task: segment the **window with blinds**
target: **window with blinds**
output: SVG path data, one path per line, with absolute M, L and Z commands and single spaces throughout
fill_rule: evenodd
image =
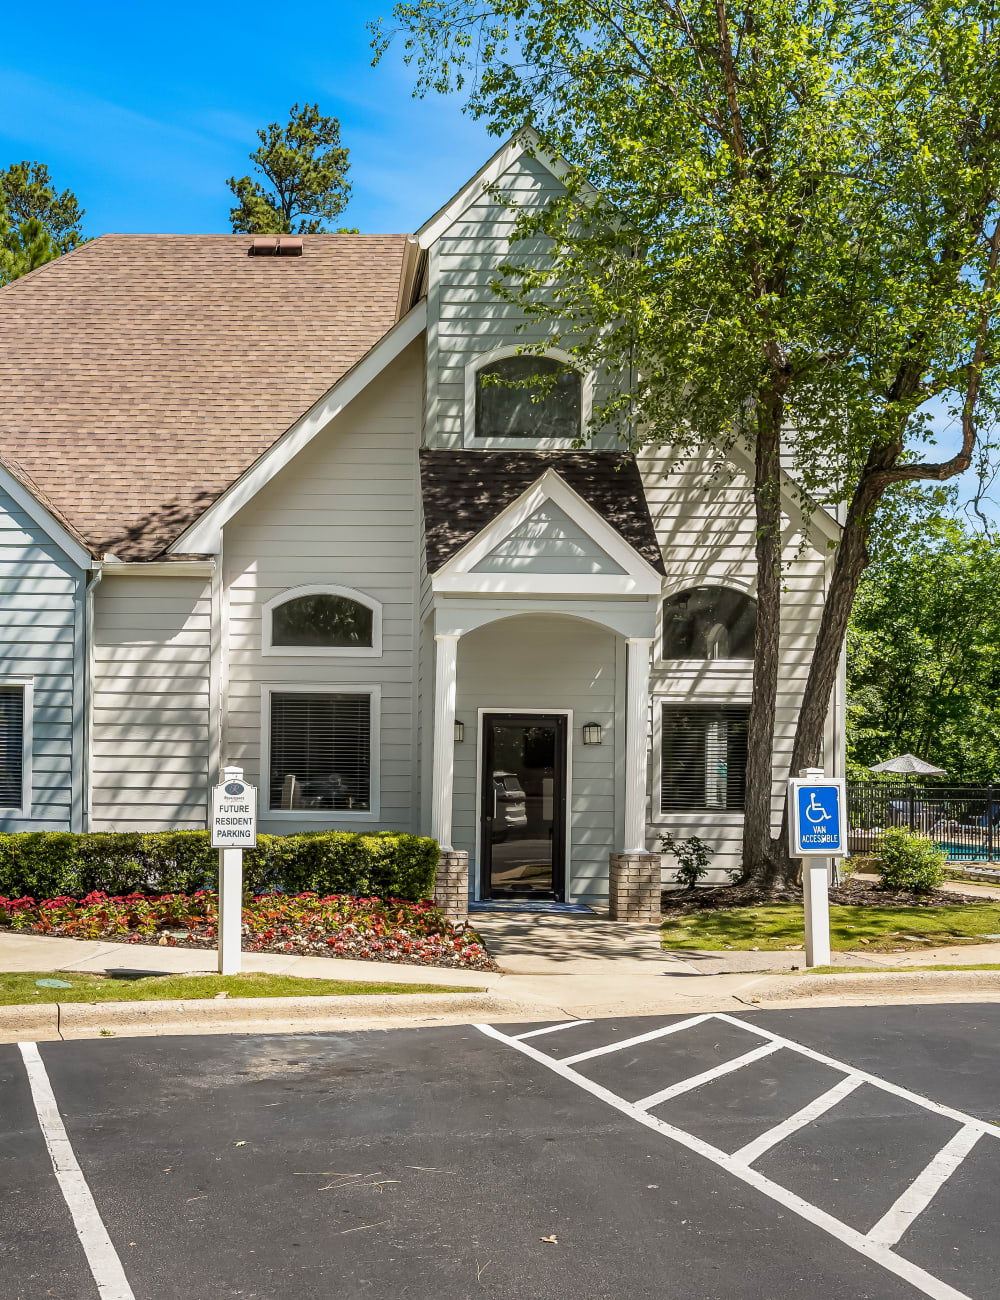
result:
M 748 706 L 710 707 L 684 707 L 664 704 L 662 710 L 661 812 L 665 813 L 685 811 L 744 810 L 746 778 Z
M 23 686 L 5 685 L 0 687 L 0 808 L 19 809 L 23 806 L 24 710 L 25 693 Z
M 311 810 L 319 812 L 371 811 L 371 696 L 363 693 L 273 692 L 270 701 L 270 748 L 269 805 L 272 810 Z

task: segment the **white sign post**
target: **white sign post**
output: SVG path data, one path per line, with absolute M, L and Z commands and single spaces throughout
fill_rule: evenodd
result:
M 791 778 L 788 783 L 790 855 L 802 859 L 802 867 L 805 925 L 806 966 L 828 965 L 831 957 L 829 925 L 829 860 L 847 856 L 846 791 L 844 778 L 827 778 L 821 769 L 804 769 L 799 778 Z
M 218 968 L 221 975 L 237 974 L 241 972 L 242 941 L 243 849 L 256 846 L 256 789 L 244 781 L 242 767 L 225 767 L 223 782 L 212 790 L 211 846 L 219 848 L 218 927 Z

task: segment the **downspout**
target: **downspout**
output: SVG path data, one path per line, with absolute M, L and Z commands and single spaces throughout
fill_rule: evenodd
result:
M 103 578 L 103 563 L 96 561 L 89 575 L 86 590 L 85 635 L 84 710 L 83 786 L 84 820 L 83 830 L 89 832 L 92 828 L 93 721 L 94 709 L 94 601 L 96 590 Z

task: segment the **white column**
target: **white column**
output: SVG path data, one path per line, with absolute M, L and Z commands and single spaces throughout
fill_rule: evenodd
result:
M 651 638 L 628 638 L 625 717 L 625 853 L 646 853 L 647 749 L 649 718 L 649 690 Z
M 454 739 L 457 681 L 457 649 L 459 637 L 453 634 L 437 634 L 435 638 L 436 646 L 434 692 L 434 735 L 432 789 L 432 819 L 431 834 L 443 851 L 452 849 L 452 820 L 454 769 Z
M 802 860 L 803 896 L 804 903 L 806 967 L 830 965 L 831 951 L 828 889 L 829 872 L 828 859 L 808 857 Z

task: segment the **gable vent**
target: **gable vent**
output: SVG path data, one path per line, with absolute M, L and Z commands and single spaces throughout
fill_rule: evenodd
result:
M 276 256 L 301 256 L 303 252 L 303 240 L 301 236 L 269 236 L 255 236 L 248 251 L 248 255 L 257 257 Z

